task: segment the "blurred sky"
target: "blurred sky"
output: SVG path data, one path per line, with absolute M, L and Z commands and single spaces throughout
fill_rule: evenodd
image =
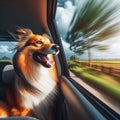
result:
M 61 36 L 62 40 L 64 40 L 68 29 L 69 29 L 69 24 L 73 16 L 73 14 L 78 4 L 80 7 L 85 0 L 75 0 L 73 5 L 73 0 L 66 0 L 68 1 L 64 1 L 64 5 L 60 6 L 59 7 L 59 3 L 58 6 L 56 14 L 56 20 L 58 27 L 59 32 Z M 94 59 L 120 59 L 120 31 L 117 35 L 112 38 L 111 38 L 108 40 L 101 43 L 104 44 L 109 45 L 109 49 L 105 51 L 99 51 L 95 49 L 91 49 L 92 57 Z M 73 52 L 70 52 L 69 48 L 69 44 L 68 44 L 63 41 L 64 49 L 65 47 L 65 52 L 67 53 L 66 56 L 69 57 L 70 57 L 72 53 L 73 55 Z M 116 21 L 120 21 L 120 11 L 119 11 L 116 13 L 117 19 L 113 20 Z M 87 51 L 85 51 L 85 54 L 81 55 L 80 58 L 83 59 L 87 59 Z M 114 0 L 114 4 L 112 4 L 112 5 L 120 3 L 120 0 Z
M 5 56 L 10 57 L 8 58 L 12 58 L 14 53 L 15 53 L 15 50 L 14 49 L 16 45 L 16 42 L 12 42 L 8 41 L 10 42 L 0 42 L 0 58 L 4 57 Z

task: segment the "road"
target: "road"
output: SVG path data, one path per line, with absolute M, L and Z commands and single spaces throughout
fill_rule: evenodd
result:
M 99 91 L 92 87 L 86 83 L 81 79 L 76 76 L 76 75 L 71 72 L 70 71 L 70 76 L 78 83 L 83 87 L 89 91 L 89 92 L 93 94 L 99 99 L 111 108 L 119 114 L 120 114 L 120 102 L 118 102 L 114 99 L 109 96 L 108 96 L 103 92 L 105 91 Z

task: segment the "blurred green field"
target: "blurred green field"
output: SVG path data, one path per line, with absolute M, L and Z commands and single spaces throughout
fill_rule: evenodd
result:
M 120 68 L 120 60 L 91 60 L 91 64 L 101 66 L 102 65 L 106 67 L 116 68 Z M 79 62 L 84 63 L 88 63 L 88 60 L 76 60 Z
M 91 62 L 95 62 L 106 63 L 114 63 L 112 64 L 116 63 L 120 64 L 120 60 L 119 59 L 117 60 L 111 60 L 113 59 L 109 60 L 104 60 L 100 59 L 102 60 L 91 60 Z M 83 62 L 88 62 L 88 60 L 77 60 Z
M 99 89 L 105 92 L 110 96 L 115 98 L 116 99 L 120 100 L 120 77 L 117 77 L 106 74 L 101 71 L 98 71 L 87 66 L 86 67 L 81 65 L 82 64 L 77 64 L 76 62 L 72 61 L 68 61 L 68 65 L 71 71 L 77 75 L 79 77 L 83 79 L 83 81 L 89 84 L 95 88 L 95 89 Z
M 9 59 L 5 60 L 1 60 L 0 58 L 0 62 L 12 62 L 12 60 L 7 60 Z

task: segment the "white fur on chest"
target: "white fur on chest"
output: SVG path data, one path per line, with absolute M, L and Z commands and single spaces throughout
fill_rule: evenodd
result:
M 25 74 L 25 78 L 28 80 L 30 80 L 30 83 L 31 84 L 40 91 L 41 91 L 40 94 L 34 94 L 34 95 L 30 93 L 28 92 L 30 91 L 19 91 L 22 92 L 22 97 L 21 95 L 23 104 L 26 108 L 31 108 L 31 109 L 36 106 L 38 105 L 45 100 L 45 99 L 48 95 L 52 93 L 55 94 L 56 90 L 55 89 L 56 84 L 55 80 L 52 79 L 49 72 L 46 68 L 42 67 L 43 68 L 38 69 L 40 68 L 33 68 L 33 69 L 36 74 L 33 75 L 33 77 L 29 77 L 29 75 Z M 53 74 L 52 72 L 51 74 Z M 33 79 L 31 80 L 29 79 Z

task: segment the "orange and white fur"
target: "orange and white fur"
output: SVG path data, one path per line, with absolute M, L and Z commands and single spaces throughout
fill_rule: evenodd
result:
M 55 44 L 52 44 L 49 39 L 46 35 L 39 35 L 33 34 L 31 30 L 26 28 L 22 28 L 18 27 L 14 33 L 10 33 L 14 38 L 18 40 L 18 43 L 16 47 L 17 51 L 14 56 L 13 58 L 13 62 L 14 70 L 16 73 L 16 79 L 12 81 L 8 87 L 6 95 L 7 96 L 8 104 L 11 109 L 9 115 L 12 116 L 29 116 L 33 114 L 34 113 L 37 118 L 41 120 L 41 116 L 44 117 L 40 114 L 43 114 L 42 111 L 44 108 L 40 109 L 43 104 L 46 106 L 53 100 L 57 92 L 57 78 L 54 59 L 53 56 L 58 54 L 59 50 L 59 46 Z

